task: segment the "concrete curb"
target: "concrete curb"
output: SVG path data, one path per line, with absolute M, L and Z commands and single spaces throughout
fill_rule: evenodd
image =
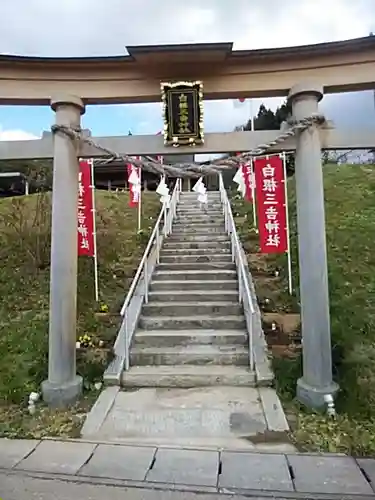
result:
M 98 398 L 92 408 L 88 414 L 81 430 L 81 437 L 91 436 L 98 433 L 113 405 L 120 388 L 119 386 L 113 386 L 104 389 L 100 394 Z

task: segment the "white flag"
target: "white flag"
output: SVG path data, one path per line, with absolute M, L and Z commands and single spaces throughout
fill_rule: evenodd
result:
M 203 181 L 201 176 L 193 187 L 192 190 L 192 191 L 197 192 L 199 192 L 199 190 L 202 185 L 204 186 Z
M 160 198 L 160 202 L 168 208 L 169 208 L 170 204 L 170 200 L 169 189 L 165 181 L 165 177 L 163 176 L 162 175 L 159 185 L 158 184 L 156 191 L 158 195 L 159 193 Z
M 140 184 L 140 180 L 134 167 L 135 166 L 132 166 L 132 170 L 130 175 L 128 179 L 128 182 L 131 184 L 136 185 Z
M 200 193 L 198 196 L 198 202 L 201 203 L 207 204 L 208 203 L 208 199 L 206 191 L 205 193 Z
M 160 195 L 161 196 L 165 196 L 169 194 L 169 190 L 167 184 L 166 186 L 165 177 L 163 176 L 160 181 L 159 185 L 157 186 L 156 193 Z
M 168 193 L 167 195 L 161 196 L 160 201 L 163 205 L 164 203 L 167 209 L 168 208 L 170 207 L 170 203 L 171 197 Z
M 241 184 L 243 181 L 244 180 L 243 177 L 242 167 L 240 166 L 237 171 L 233 179 L 233 183 L 234 182 L 237 184 Z
M 233 179 L 233 180 L 237 185 L 238 183 L 237 191 L 244 197 L 246 193 L 246 186 L 242 170 L 242 167 L 240 166 L 235 175 Z

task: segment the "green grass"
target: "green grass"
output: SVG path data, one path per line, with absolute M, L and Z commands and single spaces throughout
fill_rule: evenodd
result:
M 274 361 L 278 389 L 286 405 L 298 415 L 293 437 L 302 448 L 317 451 L 343 451 L 359 454 L 370 454 L 375 452 L 375 253 L 374 249 L 375 233 L 375 167 L 347 165 L 342 166 L 328 165 L 324 169 L 327 243 L 334 375 L 341 388 L 337 402 L 339 417 L 335 422 L 328 422 L 324 416 L 308 414 L 296 405 L 289 403 L 294 399 L 296 379 L 301 374 L 301 360 L 279 359 Z M 294 274 L 294 282 L 298 284 L 297 234 L 294 178 L 288 182 L 292 254 Z M 246 248 L 254 250 L 254 234 L 250 232 L 251 206 L 236 199 L 234 206 L 239 218 L 245 216 L 241 229 L 241 236 Z M 269 257 L 265 259 L 270 266 L 281 266 L 283 278 L 280 283 L 280 309 L 289 301 L 291 307 L 298 302 L 298 285 L 295 299 L 290 301 L 286 293 L 286 256 Z
M 47 375 L 49 283 L 50 222 L 50 197 L 46 195 L 0 199 L 0 346 L 1 357 L 0 370 L 0 435 L 36 436 L 74 432 L 79 422 L 74 413 L 85 411 L 95 395 L 92 391 L 93 384 L 101 378 L 108 361 L 119 324 L 118 314 L 160 209 L 160 204 L 156 193 L 144 193 L 142 206 L 143 216 L 142 224 L 143 232 L 137 236 L 137 210 L 127 208 L 128 195 L 96 191 L 97 219 L 97 234 L 100 304 L 108 307 L 108 314 L 104 318 L 97 314 L 100 308 L 94 297 L 94 275 L 93 258 L 79 257 L 78 288 L 77 337 L 87 334 L 95 341 L 102 340 L 103 348 L 89 349 L 79 354 L 77 360 L 77 371 L 84 377 L 87 393 L 74 412 L 52 412 L 42 408 L 35 417 L 30 417 L 25 410 L 29 393 L 38 390 L 41 382 Z

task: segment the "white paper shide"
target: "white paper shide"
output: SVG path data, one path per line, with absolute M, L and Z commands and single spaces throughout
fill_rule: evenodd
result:
M 138 202 L 140 196 L 141 190 L 141 181 L 137 172 L 137 169 L 133 166 L 132 165 L 132 170 L 130 175 L 128 179 L 129 184 L 133 185 L 132 186 L 132 191 L 134 195 L 134 202 Z
M 169 189 L 165 181 L 165 176 L 162 176 L 159 184 L 157 187 L 156 192 L 160 197 L 160 203 L 165 204 L 166 208 L 169 208 L 170 202 L 171 197 L 169 193 Z
M 233 179 L 233 183 L 234 182 L 238 185 L 237 190 L 241 195 L 244 199 L 246 192 L 246 186 L 243 174 L 242 167 L 243 166 L 240 166 L 237 171 Z
M 193 187 L 192 190 L 197 193 L 198 197 L 198 202 L 205 205 L 208 203 L 207 190 L 204 184 L 203 179 L 201 176 Z

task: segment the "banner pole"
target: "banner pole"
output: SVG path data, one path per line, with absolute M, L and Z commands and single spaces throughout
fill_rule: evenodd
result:
M 141 230 L 141 219 L 142 199 L 142 171 L 141 167 L 138 167 L 138 174 L 140 185 L 140 189 L 138 203 L 138 234 Z M 140 159 L 140 158 L 141 157 L 137 158 Z
M 94 272 L 95 294 L 95 299 L 97 303 L 99 300 L 99 295 L 98 272 L 98 267 L 97 250 L 96 219 L 95 196 L 94 168 L 94 163 L 93 159 L 90 159 L 91 173 L 91 179 L 92 201 L 92 206 L 93 228 L 93 233 L 94 255 Z
M 292 281 L 292 267 L 290 247 L 290 237 L 289 216 L 288 201 L 287 182 L 286 159 L 285 151 L 281 155 L 283 163 L 284 179 L 285 203 L 286 222 L 287 238 L 287 253 L 288 275 L 288 287 L 289 293 L 291 296 L 293 292 Z
M 256 230 L 257 228 L 257 221 L 256 208 L 255 189 L 255 182 L 254 163 L 253 158 L 251 158 L 251 180 L 252 200 L 253 220 L 253 226 Z

